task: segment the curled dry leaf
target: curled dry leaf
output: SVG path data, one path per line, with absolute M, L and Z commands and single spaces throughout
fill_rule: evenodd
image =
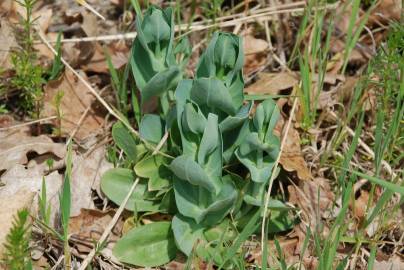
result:
M 276 237 L 282 250 L 285 261 L 288 265 L 292 265 L 299 262 L 299 257 L 296 252 L 297 244 L 298 246 L 298 238 L 280 237 Z M 270 240 L 267 244 L 268 252 L 268 256 L 267 261 L 269 265 L 275 265 L 279 262 L 275 258 L 274 254 L 278 254 L 274 240 Z M 257 265 L 262 265 L 262 251 L 261 246 L 258 246 L 251 251 L 252 256 Z
M 303 216 L 306 222 L 310 224 L 312 229 L 315 229 L 316 224 L 318 220 L 323 217 L 329 217 L 329 211 L 334 201 L 335 197 L 332 191 L 328 180 L 323 178 L 314 178 L 313 181 L 300 181 L 298 185 L 299 186 L 291 185 L 288 186 L 289 196 L 289 202 L 293 204 L 298 206 L 303 212 L 302 216 Z M 322 213 L 321 217 L 318 216 L 318 213 Z
M 109 74 L 109 70 L 108 66 L 107 61 L 103 47 L 97 43 L 95 48 L 95 52 L 89 63 L 82 67 L 83 70 L 88 71 L 99 73 L 104 73 Z M 111 61 L 115 69 L 119 69 L 123 67 L 127 63 L 128 59 L 129 49 L 126 45 L 121 46 L 115 43 L 111 45 L 106 49 L 111 59 Z
M 30 152 L 34 152 L 40 155 L 47 153 L 52 153 L 59 158 L 63 158 L 66 152 L 65 148 L 63 144 L 54 143 L 50 138 L 44 135 L 39 136 L 35 137 L 30 137 L 25 133 L 17 132 L 6 135 L 7 136 L 2 137 L 0 133 L 0 160 L 2 161 L 0 164 L 0 171 L 9 169 L 16 164 L 26 164 L 28 161 L 27 154 Z
M 22 189 L 28 194 L 33 194 L 32 207 L 31 209 L 33 214 L 37 213 L 37 208 L 38 204 L 36 195 L 40 192 L 42 186 L 43 172 L 38 168 L 27 169 L 22 165 L 16 164 L 2 175 L 0 181 L 5 185 L 0 188 L 0 204 L 7 204 L 7 201 L 3 201 L 8 198 L 8 202 L 14 201 L 18 200 L 12 197 L 17 196 Z M 62 176 L 56 171 L 44 177 L 45 179 L 48 202 L 51 206 L 51 216 L 50 223 L 53 225 L 59 206 L 59 201 L 58 196 L 60 188 L 62 184 Z M 10 206 L 10 211 L 14 211 L 12 203 Z
M 256 70 L 264 64 L 267 60 L 267 55 L 266 50 L 268 49 L 268 45 L 267 41 L 260 39 L 256 38 L 250 34 L 244 35 L 243 42 L 244 52 L 245 56 L 244 71 L 245 74 L 248 74 Z
M 355 201 L 353 209 L 354 216 L 360 220 L 364 218 L 366 214 L 367 205 L 369 198 L 369 194 L 367 191 L 363 190 L 361 190 L 360 193 L 360 195 Z
M 75 138 L 79 140 L 83 140 L 90 135 L 94 134 L 100 128 L 104 121 L 104 117 L 100 109 L 96 110 L 92 107 L 95 98 L 85 85 L 80 81 L 75 76 L 71 71 L 67 70 L 58 80 L 51 81 L 45 86 L 44 105 L 42 113 L 43 118 L 56 115 L 56 108 L 53 100 L 60 90 L 63 92 L 63 97 L 61 101 L 60 108 L 62 112 L 61 128 L 62 134 L 71 134 L 77 127 L 78 129 Z M 88 107 L 89 109 L 80 125 L 80 120 Z M 54 120 L 55 125 L 58 125 L 58 121 Z M 82 76 L 87 79 L 85 75 Z
M 2 70 L 7 70 L 12 68 L 11 58 L 11 54 L 10 53 L 12 49 L 18 47 L 14 32 L 10 23 L 5 20 L 0 19 L 0 42 L 1 46 L 0 53 L 0 66 Z
M 387 23 L 391 20 L 394 20 L 399 21 L 402 15 L 403 6 L 403 2 L 400 0 L 382 0 L 378 2 L 378 5 L 369 16 L 369 21 L 372 22 L 378 22 L 376 21 Z
M 291 172 L 296 171 L 298 178 L 302 180 L 309 180 L 312 178 L 311 174 L 303 157 L 300 144 L 300 137 L 298 131 L 292 126 L 291 126 L 288 133 L 283 150 L 280 157 L 280 163 L 285 170 Z M 281 117 L 281 119 L 277 124 L 274 131 L 276 135 L 280 136 L 281 132 L 283 126 L 285 121 Z
M 259 77 L 257 81 L 244 90 L 250 94 L 264 94 L 277 95 L 280 91 L 285 90 L 291 88 L 298 83 L 295 73 L 290 73 L 285 71 L 278 73 L 266 73 L 264 72 L 259 74 Z
M 374 263 L 374 270 L 387 270 L 385 269 L 394 270 L 400 270 L 404 269 L 404 263 L 402 259 L 399 259 L 401 258 L 397 256 L 393 256 L 387 261 L 380 261 L 376 260 Z
M 107 162 L 105 158 L 105 150 L 103 147 L 99 147 L 86 156 L 76 155 L 73 156 L 73 166 L 71 183 L 72 194 L 71 217 L 80 215 L 82 208 L 89 209 L 95 209 L 91 194 L 93 186 L 97 190 L 99 190 L 100 177 L 109 169 L 113 167 L 113 165 Z
M 115 212 L 111 211 L 103 212 L 98 210 L 82 209 L 79 215 L 75 217 L 71 217 L 69 223 L 69 231 L 72 235 L 71 239 L 75 243 L 74 239 L 80 239 L 75 244 L 75 248 L 81 253 L 88 253 L 92 249 L 91 245 L 98 241 L 111 220 Z M 111 242 L 118 240 L 119 231 L 116 226 L 108 239 L 107 246 Z

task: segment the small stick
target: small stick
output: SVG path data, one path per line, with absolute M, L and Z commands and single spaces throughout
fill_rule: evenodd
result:
M 19 124 L 12 126 L 8 127 L 0 128 L 0 131 L 4 131 L 13 129 L 20 128 L 26 126 L 32 125 L 38 123 L 50 120 L 55 119 L 58 117 L 56 116 L 52 116 L 44 118 L 28 122 Z
M 175 31 L 191 30 L 180 36 L 188 35 L 193 32 L 206 30 L 215 27 L 231 27 L 235 26 L 239 24 L 253 22 L 259 19 L 263 21 L 269 21 L 273 19 L 272 16 L 274 15 L 287 13 L 298 12 L 304 11 L 304 8 L 292 8 L 290 9 L 285 9 L 281 10 L 277 9 L 273 9 L 260 13 L 254 14 L 247 16 L 243 13 L 238 14 L 239 18 L 232 19 L 227 21 L 223 20 L 220 22 L 214 24 L 210 23 L 193 23 L 190 27 L 187 25 L 180 25 L 175 27 Z M 123 34 L 107 35 L 92 37 L 74 38 L 61 40 L 62 43 L 91 42 L 96 41 L 109 41 L 125 39 L 134 39 L 137 35 L 136 31 Z M 331 4 L 325 7 L 317 8 L 320 9 L 335 9 L 336 5 Z M 233 18 L 236 16 L 232 16 L 229 18 Z M 52 41 L 52 43 L 56 43 L 56 41 Z
M 88 10 L 100 18 L 105 21 L 106 20 L 104 16 L 102 15 L 97 11 L 90 5 L 84 0 L 76 0 L 76 2 L 88 9 Z
M 290 113 L 290 117 L 284 130 L 285 131 L 282 140 L 279 153 L 273 167 L 271 177 L 270 177 L 268 189 L 266 195 L 264 208 L 262 224 L 261 231 L 261 251 L 263 255 L 264 253 L 265 229 L 266 217 L 268 210 L 268 205 L 273 184 L 275 176 L 275 172 L 278 166 L 283 149 L 286 142 L 287 137 L 291 124 L 297 104 L 298 98 L 295 98 L 294 101 L 291 112 Z

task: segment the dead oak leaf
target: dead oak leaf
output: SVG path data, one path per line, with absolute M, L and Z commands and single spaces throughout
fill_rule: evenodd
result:
M 45 87 L 44 106 L 41 116 L 46 117 L 56 115 L 56 110 L 54 100 L 59 91 L 63 91 L 63 97 L 61 101 L 60 108 L 62 112 L 61 127 L 62 134 L 69 134 L 78 127 L 75 139 L 82 140 L 93 134 L 102 126 L 104 119 L 102 113 L 92 107 L 93 103 L 95 99 L 93 95 L 83 83 L 77 79 L 71 71 L 66 70 L 64 74 L 57 80 L 49 82 Z M 90 108 L 82 120 L 80 125 L 80 121 L 87 108 Z M 54 121 L 56 126 L 58 121 Z M 87 79 L 85 75 L 83 79 Z
M 59 158 L 63 158 L 66 152 L 65 148 L 63 144 L 54 143 L 50 138 L 44 135 L 39 136 L 35 137 L 30 137 L 25 133 L 18 132 L 16 133 L 11 133 L 1 138 L 0 143 L 0 160 L 2 161 L 0 164 L 0 171 L 7 170 L 16 164 L 24 164 L 28 163 L 27 153 L 31 152 L 35 152 L 40 155 L 47 153 L 52 153 Z
M 11 58 L 11 54 L 9 53 L 13 50 L 11 49 L 18 47 L 18 44 L 15 37 L 14 32 L 11 25 L 5 20 L 0 20 L 0 42 L 1 46 L 0 53 L 0 66 L 2 70 L 7 70 L 12 68 Z
M 248 74 L 256 70 L 264 64 L 267 60 L 267 55 L 266 50 L 268 49 L 268 45 L 267 41 L 260 39 L 256 38 L 250 34 L 248 34 L 243 37 L 243 47 L 245 56 L 244 71 L 245 74 Z
M 263 73 L 265 72 L 259 74 L 259 79 L 244 91 L 250 94 L 264 94 L 277 95 L 280 91 L 288 89 L 292 87 L 299 82 L 293 72 L 293 74 L 287 72 L 273 73 Z
M 288 132 L 284 147 L 280 157 L 280 163 L 285 170 L 291 172 L 296 171 L 298 178 L 302 180 L 310 180 L 312 177 L 310 172 L 304 159 L 302 154 L 300 142 L 301 142 L 299 134 L 297 130 L 291 126 Z M 278 122 L 274 132 L 278 135 L 281 133 L 279 129 L 283 127 L 283 120 Z
M 91 245 L 95 242 L 99 240 L 105 229 L 108 225 L 112 219 L 114 212 L 112 211 L 103 212 L 99 210 L 82 209 L 79 215 L 75 217 L 71 217 L 69 221 L 69 233 L 72 234 L 72 238 L 75 243 L 75 248 L 81 253 L 87 253 L 91 251 Z M 112 232 L 108 240 L 108 244 L 117 240 L 119 235 L 119 231 L 116 227 Z M 79 239 L 80 241 L 75 242 L 74 239 Z
M 92 188 L 99 190 L 101 176 L 109 169 L 113 167 L 113 165 L 107 162 L 105 156 L 105 150 L 103 147 L 99 147 L 87 155 L 86 156 L 76 155 L 73 156 L 72 183 L 72 198 L 71 215 L 72 217 L 80 215 L 82 208 L 87 209 L 94 209 L 95 207 L 91 196 Z
M 105 51 L 100 44 L 96 44 L 95 48 L 95 52 L 93 56 L 90 61 L 86 65 L 82 66 L 83 70 L 92 72 L 109 74 L 109 70 L 106 57 L 105 56 Z M 113 45 L 115 44 L 109 46 L 106 50 L 110 56 L 112 64 L 115 69 L 119 69 L 128 63 L 129 48 L 125 46 Z
M 50 207 L 51 211 L 51 225 L 53 225 L 59 208 L 59 199 L 58 195 L 62 184 L 62 175 L 55 171 L 44 177 L 43 173 L 40 167 L 26 169 L 24 165 L 16 164 L 2 175 L 0 180 L 5 185 L 0 188 L 0 204 L 7 204 L 8 201 L 4 202 L 5 198 L 13 198 L 9 202 L 17 200 L 12 196 L 17 196 L 22 189 L 28 194 L 33 194 L 33 199 L 30 208 L 35 216 L 38 210 L 38 204 L 36 194 L 39 194 L 42 186 L 42 180 L 45 180 L 48 203 L 52 206 Z

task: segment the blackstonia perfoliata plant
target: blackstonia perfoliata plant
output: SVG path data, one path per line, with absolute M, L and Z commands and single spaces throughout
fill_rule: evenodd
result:
M 112 133 L 116 146 L 122 150 L 125 160 L 120 167 L 109 170 L 102 177 L 101 188 L 108 198 L 118 205 L 122 203 L 136 177 L 141 179 L 125 208 L 133 212 L 138 225 L 120 239 L 114 249 L 114 255 L 124 263 L 147 267 L 162 265 L 175 258 L 178 250 L 189 256 L 197 256 L 202 259 L 229 268 L 233 265 L 232 259 L 225 259 L 226 248 L 237 238 L 250 219 L 261 211 L 266 187 L 270 178 L 275 159 L 279 153 L 279 139 L 272 134 L 280 112 L 273 100 L 268 99 L 257 106 L 255 114 L 251 118 L 253 103 L 244 100 L 243 60 L 242 39 L 234 34 L 216 32 L 200 59 L 193 79 L 183 79 L 183 71 L 190 54 L 188 42 L 183 39 L 175 46 L 173 12 L 171 8 L 163 9 L 152 6 L 136 22 L 138 34 L 134 42 L 130 64 L 136 85 L 140 92 L 140 105 L 154 98 L 160 104 L 156 114 L 143 114 L 139 127 L 140 139 L 133 136 L 120 121 L 114 125 Z M 289 216 L 289 208 L 279 200 L 270 200 L 271 214 L 268 227 L 270 233 L 289 230 L 294 222 Z M 141 226 L 142 216 L 154 213 L 164 213 L 172 216 L 172 222 L 161 221 Z M 159 153 L 154 155 L 144 143 L 157 146 L 167 131 L 169 139 Z

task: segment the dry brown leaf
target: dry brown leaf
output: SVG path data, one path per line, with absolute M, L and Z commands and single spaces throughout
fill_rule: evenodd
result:
M 328 180 L 323 178 L 316 178 L 311 181 L 300 181 L 298 186 L 290 185 L 288 186 L 289 196 L 289 202 L 293 204 L 298 206 L 303 212 L 302 216 L 306 219 L 306 222 L 310 223 L 312 229 L 314 229 L 318 220 L 323 217 L 329 217 L 330 214 L 329 211 L 335 199 L 334 193 L 332 192 L 331 187 Z M 322 217 L 318 217 L 318 213 L 321 213 Z
M 164 266 L 168 270 L 184 270 L 186 265 L 184 264 L 186 263 L 182 263 L 175 261 L 173 261 Z
M 95 209 L 91 194 L 93 186 L 97 189 L 99 189 L 99 185 L 102 174 L 106 172 L 109 169 L 113 167 L 112 164 L 108 163 L 105 158 L 105 150 L 102 146 L 93 151 L 86 157 L 75 155 L 73 157 L 73 164 L 71 184 L 72 190 L 72 194 L 71 217 L 79 216 L 82 208 L 89 209 Z
M 288 89 L 292 87 L 299 82 L 294 75 L 287 72 L 282 72 L 278 73 L 259 73 L 259 79 L 244 91 L 251 94 L 264 94 L 277 95 L 280 91 Z
M 403 270 L 404 268 L 404 263 L 402 259 L 399 258 L 401 257 L 395 256 L 394 256 L 387 261 L 380 261 L 376 260 L 374 263 L 374 265 L 373 269 L 376 270 L 387 270 L 385 269 L 392 270 Z
M 355 217 L 359 219 L 360 220 L 365 217 L 367 206 L 367 205 L 369 198 L 369 194 L 367 191 L 363 190 L 360 191 L 360 195 L 355 201 L 354 206 L 354 210 L 353 212 Z
M 81 67 L 83 70 L 88 71 L 99 73 L 104 73 L 109 74 L 109 70 L 106 58 L 104 54 L 104 50 L 101 45 L 97 43 L 94 54 L 89 63 Z M 108 53 L 111 58 L 111 61 L 115 69 L 119 69 L 123 67 L 128 61 L 129 53 L 129 49 L 126 45 L 122 46 L 113 44 L 108 47 Z
M 284 256 L 287 265 L 292 265 L 299 262 L 299 257 L 296 253 L 296 249 L 298 244 L 298 238 L 280 237 L 276 240 L 278 240 Z M 275 244 L 273 240 L 267 242 L 268 254 L 267 261 L 269 265 L 275 265 L 278 263 L 273 254 L 277 254 L 277 250 Z M 262 265 L 262 251 L 261 246 L 257 246 L 254 250 L 250 251 L 252 256 L 257 265 Z
M 403 7 L 403 2 L 400 0 L 380 0 L 378 5 L 369 16 L 369 22 L 377 22 L 375 21 L 389 22 L 390 20 L 394 20 L 399 21 L 402 13 Z
M 71 217 L 69 221 L 69 231 L 72 235 L 72 239 L 78 238 L 81 242 L 76 243 L 75 246 L 80 253 L 88 253 L 92 248 L 88 246 L 99 240 L 105 229 L 108 225 L 114 215 L 114 211 L 103 212 L 99 210 L 82 209 L 79 215 L 75 217 Z M 111 234 L 108 241 L 117 241 L 119 233 L 116 229 L 112 231 L 117 233 L 114 233 Z M 82 244 L 85 240 L 89 245 Z
M 40 155 L 47 153 L 52 153 L 59 158 L 63 158 L 65 156 L 66 150 L 63 144 L 55 143 L 47 136 L 43 135 L 36 137 L 29 137 L 26 133 L 16 132 L 7 135 L 3 137 L 2 135 L 0 138 L 0 160 L 2 161 L 0 164 L 0 170 L 6 170 L 10 168 L 16 164 L 25 164 L 28 162 L 27 153 L 34 152 Z
M 39 10 L 34 12 L 32 16 L 34 17 L 32 18 L 37 18 L 36 21 L 36 26 L 40 29 L 45 33 L 46 33 L 51 23 L 52 19 L 53 12 L 52 7 L 48 6 L 44 6 Z
M 5 185 L 0 188 L 0 201 L 5 200 L 4 198 L 9 198 L 18 194 L 20 190 L 25 190 L 27 193 L 36 195 L 40 192 L 42 185 L 43 174 L 40 168 L 25 169 L 23 165 L 16 164 L 2 175 L 0 181 Z M 58 196 L 62 182 L 62 175 L 55 171 L 45 177 L 47 196 L 48 201 L 51 206 L 51 225 L 53 225 L 59 206 L 59 201 Z M 32 209 L 34 214 L 37 213 L 37 198 L 35 198 L 32 204 Z
M 300 137 L 298 131 L 291 126 L 288 133 L 282 153 L 281 152 L 280 163 L 285 170 L 291 172 L 296 171 L 298 178 L 304 180 L 309 180 L 312 178 L 311 174 L 303 157 L 300 144 Z M 277 125 L 275 129 L 275 133 L 279 136 L 281 132 L 280 131 L 283 125 L 284 120 L 280 120 Z
M 5 20 L 0 20 L 0 42 L 1 46 L 0 53 L 0 66 L 2 70 L 7 70 L 12 68 L 11 58 L 11 54 L 10 53 L 12 49 L 18 47 L 18 45 L 11 25 Z
M 268 49 L 268 45 L 267 41 L 260 39 L 256 38 L 250 34 L 248 34 L 243 37 L 243 47 L 245 55 L 244 72 L 246 75 L 256 70 L 264 64 L 267 60 L 267 55 L 266 50 Z
M 42 43 L 37 43 L 35 44 L 34 45 L 34 49 L 36 50 L 38 57 L 39 55 L 40 60 L 52 60 L 56 57 L 55 56 L 52 50 L 50 50 L 48 46 L 46 44 Z M 57 40 L 58 33 L 48 33 L 47 35 L 46 33 L 47 40 Z
M 56 109 L 54 105 L 54 97 L 59 91 L 63 91 L 64 95 L 61 102 L 60 108 L 63 114 L 61 130 L 63 134 L 69 134 L 78 127 L 75 139 L 82 140 L 93 134 L 101 127 L 105 119 L 99 109 L 97 110 L 92 107 L 95 98 L 85 85 L 80 81 L 75 76 L 71 71 L 66 70 L 64 74 L 57 80 L 49 82 L 44 89 L 44 107 L 42 112 L 42 116 L 45 117 L 56 115 Z M 81 118 L 88 107 L 90 108 L 79 127 L 78 125 Z M 83 78 L 87 79 L 85 75 L 83 73 Z M 55 125 L 57 125 L 57 121 L 55 121 Z
M 92 42 L 79 42 L 75 43 L 67 43 L 63 44 L 62 51 L 63 58 L 68 61 L 70 65 L 74 68 L 79 68 L 83 65 L 88 63 L 92 58 L 94 56 L 95 50 L 95 44 Z
M 258 39 L 253 36 L 249 34 L 243 37 L 244 53 L 246 55 L 255 54 L 265 52 L 268 48 L 268 43 L 267 41 L 262 39 Z

